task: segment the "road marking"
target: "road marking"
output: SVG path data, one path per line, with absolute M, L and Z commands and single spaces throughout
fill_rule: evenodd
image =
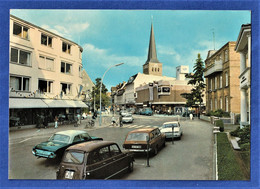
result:
M 17 143 L 21 143 L 31 139 L 32 138 L 28 138 L 26 139 L 25 139 Z

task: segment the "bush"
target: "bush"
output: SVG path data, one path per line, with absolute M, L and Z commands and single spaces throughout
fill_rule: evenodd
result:
M 240 129 L 238 133 L 238 137 L 242 139 L 240 140 L 239 143 L 240 144 L 250 143 L 250 136 L 251 138 L 250 131 L 250 125 L 248 126 L 243 127 L 245 128 Z
M 224 124 L 222 120 L 217 120 L 216 122 L 216 126 L 219 127 L 220 127 L 220 132 L 223 132 L 224 130 Z
M 241 144 L 240 147 L 242 151 L 250 151 L 250 143 L 243 143 L 245 144 Z
M 230 135 L 236 137 L 238 137 L 238 133 L 240 132 L 240 127 L 237 127 L 235 130 L 230 132 Z
M 206 114 L 206 116 L 210 116 L 223 117 L 230 117 L 230 114 L 228 112 L 224 112 L 222 109 L 217 109 L 219 110 L 213 111 L 215 112 L 211 111 Z

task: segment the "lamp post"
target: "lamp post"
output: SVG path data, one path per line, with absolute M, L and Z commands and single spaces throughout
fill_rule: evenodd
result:
M 102 117 L 101 111 L 102 107 L 101 109 L 101 100 L 102 88 L 103 80 L 105 75 L 112 67 L 116 67 L 121 65 L 125 63 L 118 63 L 120 64 L 116 64 L 111 66 L 107 69 L 103 75 L 102 80 L 101 78 L 100 92 L 100 115 L 99 126 L 101 126 L 101 122 L 102 120 L 101 115 Z

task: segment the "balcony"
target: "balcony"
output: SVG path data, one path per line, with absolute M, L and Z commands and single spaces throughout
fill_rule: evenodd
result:
M 223 61 L 221 60 L 217 60 L 219 61 L 216 61 L 212 64 L 208 66 L 205 70 L 206 70 L 204 73 L 204 77 L 207 77 L 214 73 L 221 72 L 223 71 Z
M 250 67 L 247 67 L 241 74 L 239 77 L 240 81 L 240 88 L 243 89 L 241 88 L 246 88 L 250 87 Z

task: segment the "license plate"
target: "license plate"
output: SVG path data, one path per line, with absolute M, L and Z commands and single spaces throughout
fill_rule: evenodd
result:
M 141 148 L 141 146 L 136 145 L 132 145 L 132 148 Z
M 65 174 L 65 178 L 68 179 L 73 179 L 74 171 L 66 171 Z

